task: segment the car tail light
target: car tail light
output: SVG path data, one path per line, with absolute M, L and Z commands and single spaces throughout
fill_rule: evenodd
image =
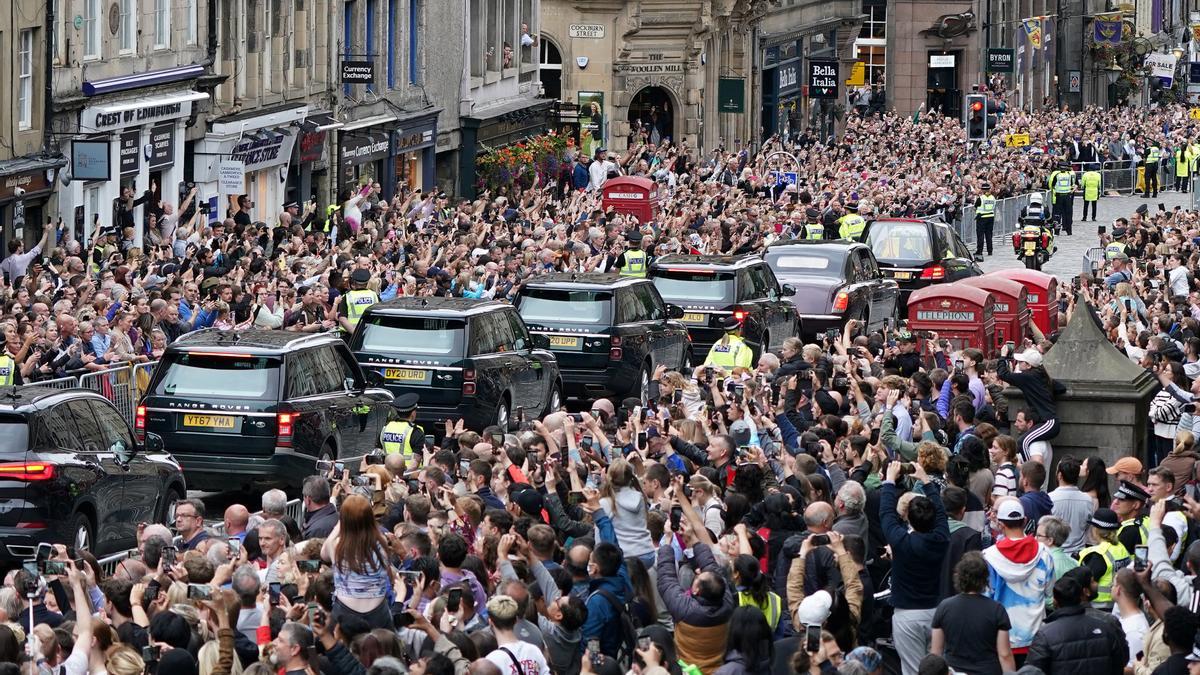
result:
M 740 321 L 744 321 L 748 317 L 748 313 L 745 309 L 739 308 L 735 308 L 733 312 L 733 316 L 736 320 Z
M 839 291 L 835 297 L 833 305 L 833 311 L 838 312 L 843 312 L 847 310 L 849 301 L 849 294 L 845 291 Z
M 920 278 L 924 280 L 942 280 L 945 276 L 945 268 L 940 265 L 934 265 L 923 270 Z
M 293 428 L 294 414 L 288 413 L 278 413 L 277 418 L 277 444 L 282 447 L 292 447 Z
M 50 480 L 54 477 L 56 468 L 54 464 L 43 462 L 11 462 L 7 463 L 0 463 L 0 479 L 16 480 L 33 482 Z
M 611 345 L 609 359 L 617 362 L 623 358 L 622 337 L 618 336 L 611 336 L 610 343 Z
M 475 395 L 477 390 L 475 381 L 476 377 L 476 372 L 473 368 L 463 369 L 463 376 L 462 395 L 466 396 Z
M 136 406 L 134 425 L 135 434 L 138 442 L 143 442 L 144 438 L 146 422 L 146 407 L 142 405 Z

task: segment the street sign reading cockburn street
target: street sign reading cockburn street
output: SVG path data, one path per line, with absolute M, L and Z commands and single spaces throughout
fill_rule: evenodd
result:
M 838 88 L 838 61 L 810 61 L 808 75 L 809 97 L 815 99 L 836 99 Z

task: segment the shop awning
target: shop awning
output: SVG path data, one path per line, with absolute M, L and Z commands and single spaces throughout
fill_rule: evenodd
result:
M 123 91 L 184 81 L 199 78 L 204 72 L 204 65 L 193 64 L 179 67 L 146 72 L 92 81 L 84 81 L 81 87 L 82 93 L 86 96 L 94 96 Z
M 345 123 L 341 128 L 341 132 L 348 132 L 363 128 L 388 124 L 394 122 L 398 119 L 395 115 L 383 114 Z
M 317 132 L 343 128 L 345 125 L 341 122 L 337 121 L 330 112 L 318 112 L 309 114 L 302 124 L 302 128 L 307 132 Z

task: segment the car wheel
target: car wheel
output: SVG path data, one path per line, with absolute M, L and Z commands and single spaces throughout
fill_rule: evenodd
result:
M 543 412 L 543 417 L 559 411 L 562 406 L 562 388 L 561 383 L 555 382 L 552 387 L 548 397 L 546 407 Z
M 91 551 L 94 544 L 94 528 L 89 517 L 83 513 L 76 513 L 72 528 L 72 544 L 77 551 L 84 550 Z
M 162 514 L 160 522 L 169 527 L 173 526 L 175 505 L 186 497 L 178 488 L 172 488 L 169 489 L 165 500 L 163 504 Z
M 692 358 L 692 354 L 690 349 L 685 349 L 684 352 L 683 359 L 681 367 L 681 371 L 686 377 L 690 377 L 693 369 Z
M 649 400 L 649 385 L 651 378 L 650 364 L 647 362 L 642 369 L 639 382 L 639 389 L 638 387 L 639 398 L 644 405 Z
M 502 397 L 497 407 L 495 418 L 495 424 L 507 433 L 510 429 L 510 412 L 508 396 L 506 393 Z

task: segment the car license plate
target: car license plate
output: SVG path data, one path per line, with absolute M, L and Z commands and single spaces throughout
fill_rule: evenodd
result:
M 549 338 L 549 343 L 551 348 L 578 348 L 580 345 L 580 337 L 576 336 L 550 335 Z
M 409 382 L 424 382 L 426 379 L 426 371 L 417 369 L 388 368 L 383 371 L 384 379 Z
M 685 313 L 682 318 L 682 321 L 686 323 L 699 323 L 701 324 L 706 323 L 707 319 L 705 314 L 701 313 Z
M 185 414 L 183 421 L 184 427 L 199 427 L 203 428 L 231 430 L 235 428 L 235 417 L 231 416 Z
M 893 278 L 903 280 L 908 280 L 913 278 L 913 274 L 911 272 L 903 271 L 897 271 L 893 273 Z

